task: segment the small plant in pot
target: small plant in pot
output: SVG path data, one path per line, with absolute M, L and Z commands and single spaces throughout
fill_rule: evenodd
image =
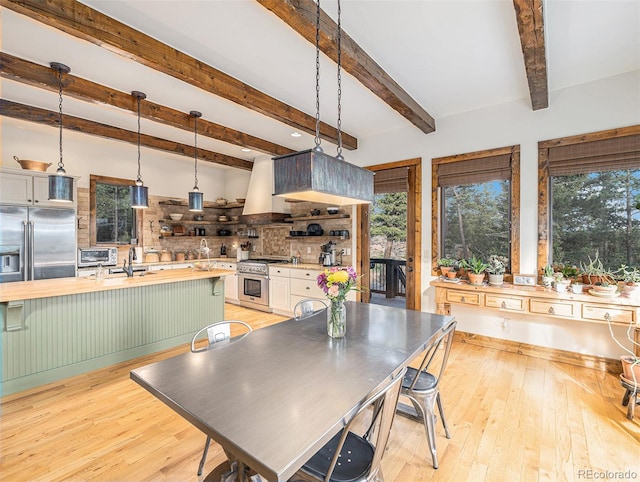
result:
M 622 264 L 618 270 L 613 274 L 622 282 L 622 294 L 627 297 L 634 298 L 640 298 L 640 268 L 630 267 Z
M 467 275 L 469 279 L 470 284 L 475 285 L 482 285 L 485 277 L 486 271 L 489 265 L 474 255 L 469 262 L 469 267 Z
M 551 288 L 554 280 L 554 271 L 553 266 L 549 264 L 542 268 L 542 282 L 544 287 L 547 288 Z
M 437 261 L 438 267 L 439 267 L 442 274 L 442 276 L 447 277 L 448 272 L 452 271 L 453 269 L 455 273 L 454 263 L 455 265 L 455 260 L 451 258 L 445 258 L 447 257 L 443 258 L 442 258 Z
M 622 376 L 626 379 L 635 384 L 640 386 L 640 357 L 632 355 L 624 355 L 620 357 L 622 362 L 623 372 Z
M 504 274 L 506 270 L 508 264 L 508 260 L 506 257 L 498 255 L 491 255 L 488 261 L 486 271 L 489 275 L 489 284 L 493 286 L 499 286 L 503 285 L 504 278 Z
M 614 280 L 610 272 L 604 268 L 603 263 L 599 259 L 597 250 L 593 259 L 588 255 L 589 263 L 585 264 L 581 263 L 581 269 L 583 273 L 583 283 L 591 285 L 601 284 L 605 282 L 610 283 Z
M 467 276 L 469 268 L 469 264 L 468 260 L 464 259 L 461 259 L 457 260 L 458 274 L 460 278 L 468 277 Z

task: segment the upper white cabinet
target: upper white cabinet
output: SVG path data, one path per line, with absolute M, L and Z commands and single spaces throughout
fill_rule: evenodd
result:
M 60 202 L 49 201 L 48 196 L 48 174 L 33 171 L 27 172 L 15 170 L 4 169 L 0 171 L 0 203 L 5 204 L 51 207 L 64 207 Z M 76 206 L 76 181 L 74 178 L 74 202 L 70 205 L 64 204 L 70 206 Z

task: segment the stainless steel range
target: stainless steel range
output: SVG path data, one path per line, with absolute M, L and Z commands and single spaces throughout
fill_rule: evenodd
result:
M 251 259 L 238 261 L 237 269 L 239 288 L 238 294 L 240 305 L 259 310 L 268 312 L 272 311 L 269 306 L 269 287 L 268 264 L 282 262 L 277 260 L 267 259 Z

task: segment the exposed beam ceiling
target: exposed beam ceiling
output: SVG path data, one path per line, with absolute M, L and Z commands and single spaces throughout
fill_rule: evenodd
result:
M 66 95 L 86 101 L 106 104 L 137 113 L 137 101 L 131 95 L 66 73 L 63 78 L 64 90 Z M 33 86 L 57 92 L 58 88 L 58 81 L 57 74 L 48 66 L 44 66 L 0 52 L 0 76 Z M 233 144 L 275 155 L 284 155 L 295 151 L 288 148 L 206 120 L 201 118 L 198 123 L 198 134 Z M 142 100 L 140 108 L 142 117 L 157 122 L 188 131 L 193 131 L 192 118 L 189 114 L 145 100 Z
M 63 115 L 63 128 L 86 134 L 137 144 L 137 132 L 131 131 L 68 115 Z M 5 116 L 55 127 L 59 127 L 59 113 L 49 110 L 17 103 L 4 99 L 0 99 L 0 111 Z M 148 135 L 140 134 L 140 144 L 146 147 L 194 158 L 194 147 L 180 143 Z M 198 158 L 205 161 L 245 170 L 252 170 L 253 162 L 198 148 Z
M 542 0 L 513 0 L 516 13 L 517 24 L 521 43 L 531 99 L 532 109 L 537 110 L 547 108 L 549 96 L 548 91 L 547 68 L 545 49 L 544 21 Z
M 308 133 L 315 134 L 316 121 L 314 117 L 265 94 L 241 81 L 126 25 L 74 0 L 49 0 L 45 2 L 34 0 L 0 0 L 0 5 L 77 37 L 109 49 L 125 57 L 133 59 L 139 63 L 265 115 Z M 337 129 L 321 121 L 320 126 L 320 137 L 330 142 L 337 143 Z M 347 149 L 357 149 L 357 138 L 342 131 L 342 146 Z
M 341 66 L 377 96 L 411 122 L 425 133 L 435 132 L 435 120 L 406 92 L 395 82 L 392 77 L 366 53 L 352 38 L 342 31 L 341 48 Z M 307 40 L 315 45 L 316 41 L 316 3 L 312 0 L 255 0 L 276 15 Z M 323 53 L 337 63 L 337 24 L 325 12 L 321 10 L 319 46 Z

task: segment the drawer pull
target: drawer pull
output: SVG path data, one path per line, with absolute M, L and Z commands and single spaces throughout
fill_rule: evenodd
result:
M 605 321 L 610 322 L 611 320 L 611 316 L 608 312 L 606 313 L 605 313 L 604 317 Z
M 554 309 L 553 307 L 550 307 L 548 311 L 549 314 L 555 314 Z
M 507 308 L 506 303 L 505 301 L 502 301 L 501 306 L 502 309 L 506 309 Z
M 464 303 L 466 302 L 465 298 L 463 295 L 461 298 L 461 302 Z

